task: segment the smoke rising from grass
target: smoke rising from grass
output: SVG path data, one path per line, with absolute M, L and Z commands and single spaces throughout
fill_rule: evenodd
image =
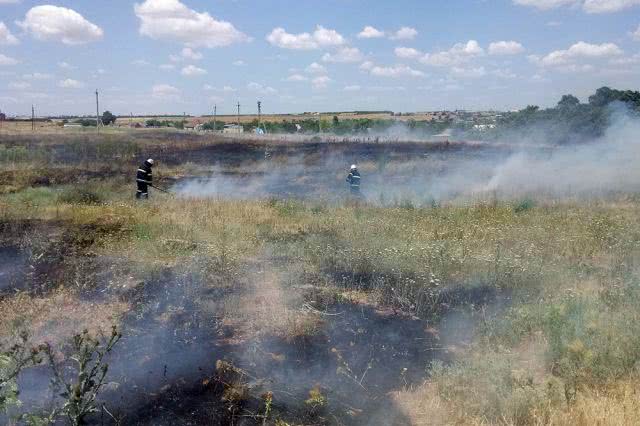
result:
M 611 112 L 611 125 L 603 137 L 597 140 L 568 146 L 546 146 L 544 140 L 532 141 L 531 134 L 543 134 L 529 128 L 530 133 L 510 139 L 509 143 L 446 143 L 424 142 L 422 150 L 416 150 L 409 155 L 397 155 L 394 151 L 404 143 L 352 143 L 350 152 L 344 151 L 311 162 L 307 156 L 271 159 L 245 165 L 241 170 L 215 172 L 208 178 L 188 179 L 177 184 L 173 189 L 181 195 L 188 197 L 213 197 L 243 199 L 286 198 L 290 197 L 339 201 L 349 197 L 348 186 L 344 180 L 350 164 L 357 163 L 362 174 L 362 193 L 368 202 L 381 205 L 408 203 L 418 206 L 436 202 L 479 200 L 497 197 L 510 199 L 524 196 L 579 197 L 601 196 L 622 191 L 637 191 L 640 174 L 636 159 L 640 158 L 640 120 L 620 108 Z

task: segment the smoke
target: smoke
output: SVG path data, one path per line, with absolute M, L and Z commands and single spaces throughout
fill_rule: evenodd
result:
M 240 170 L 230 171 L 223 168 L 208 177 L 187 179 L 178 183 L 173 190 L 185 197 L 212 197 L 240 199 L 289 198 L 319 199 L 339 202 L 350 196 L 345 179 L 350 163 L 357 163 L 362 174 L 362 190 L 364 198 L 370 203 L 383 205 L 409 203 L 418 206 L 436 202 L 480 200 L 495 197 L 509 199 L 527 196 L 552 197 L 583 197 L 604 196 L 618 192 L 637 191 L 640 172 L 636 162 L 640 155 L 640 120 L 619 108 L 611 112 L 611 125 L 599 140 L 566 146 L 547 146 L 544 140 L 532 140 L 532 135 L 542 134 L 544 129 L 528 129 L 526 134 L 515 136 L 507 143 L 445 143 L 423 142 L 416 145 L 423 147 L 398 154 L 406 148 L 407 142 L 369 143 L 346 143 L 347 148 L 340 148 L 329 143 L 330 155 L 316 156 L 306 153 L 245 164 Z

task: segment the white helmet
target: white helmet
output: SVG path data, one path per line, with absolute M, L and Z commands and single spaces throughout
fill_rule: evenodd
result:
M 354 164 L 351 165 L 351 170 L 353 170 L 357 169 L 357 166 Z
M 148 159 L 147 162 L 148 163 L 151 165 L 155 164 L 154 163 L 154 160 L 152 159 Z

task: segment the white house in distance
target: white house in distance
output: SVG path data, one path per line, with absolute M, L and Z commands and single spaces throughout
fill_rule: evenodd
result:
M 223 133 L 226 134 L 239 134 L 244 133 L 244 129 L 242 126 L 235 124 L 226 124 L 223 129 Z

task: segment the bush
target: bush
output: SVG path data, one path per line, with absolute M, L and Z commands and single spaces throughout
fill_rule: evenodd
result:
M 59 201 L 70 204 L 78 204 L 95 205 L 103 203 L 104 199 L 102 195 L 91 189 L 87 188 L 70 187 L 66 189 L 61 193 L 59 197 Z
M 535 201 L 532 199 L 528 198 L 521 201 L 514 206 L 514 212 L 516 213 L 520 213 L 528 211 L 534 208 L 535 206 Z

